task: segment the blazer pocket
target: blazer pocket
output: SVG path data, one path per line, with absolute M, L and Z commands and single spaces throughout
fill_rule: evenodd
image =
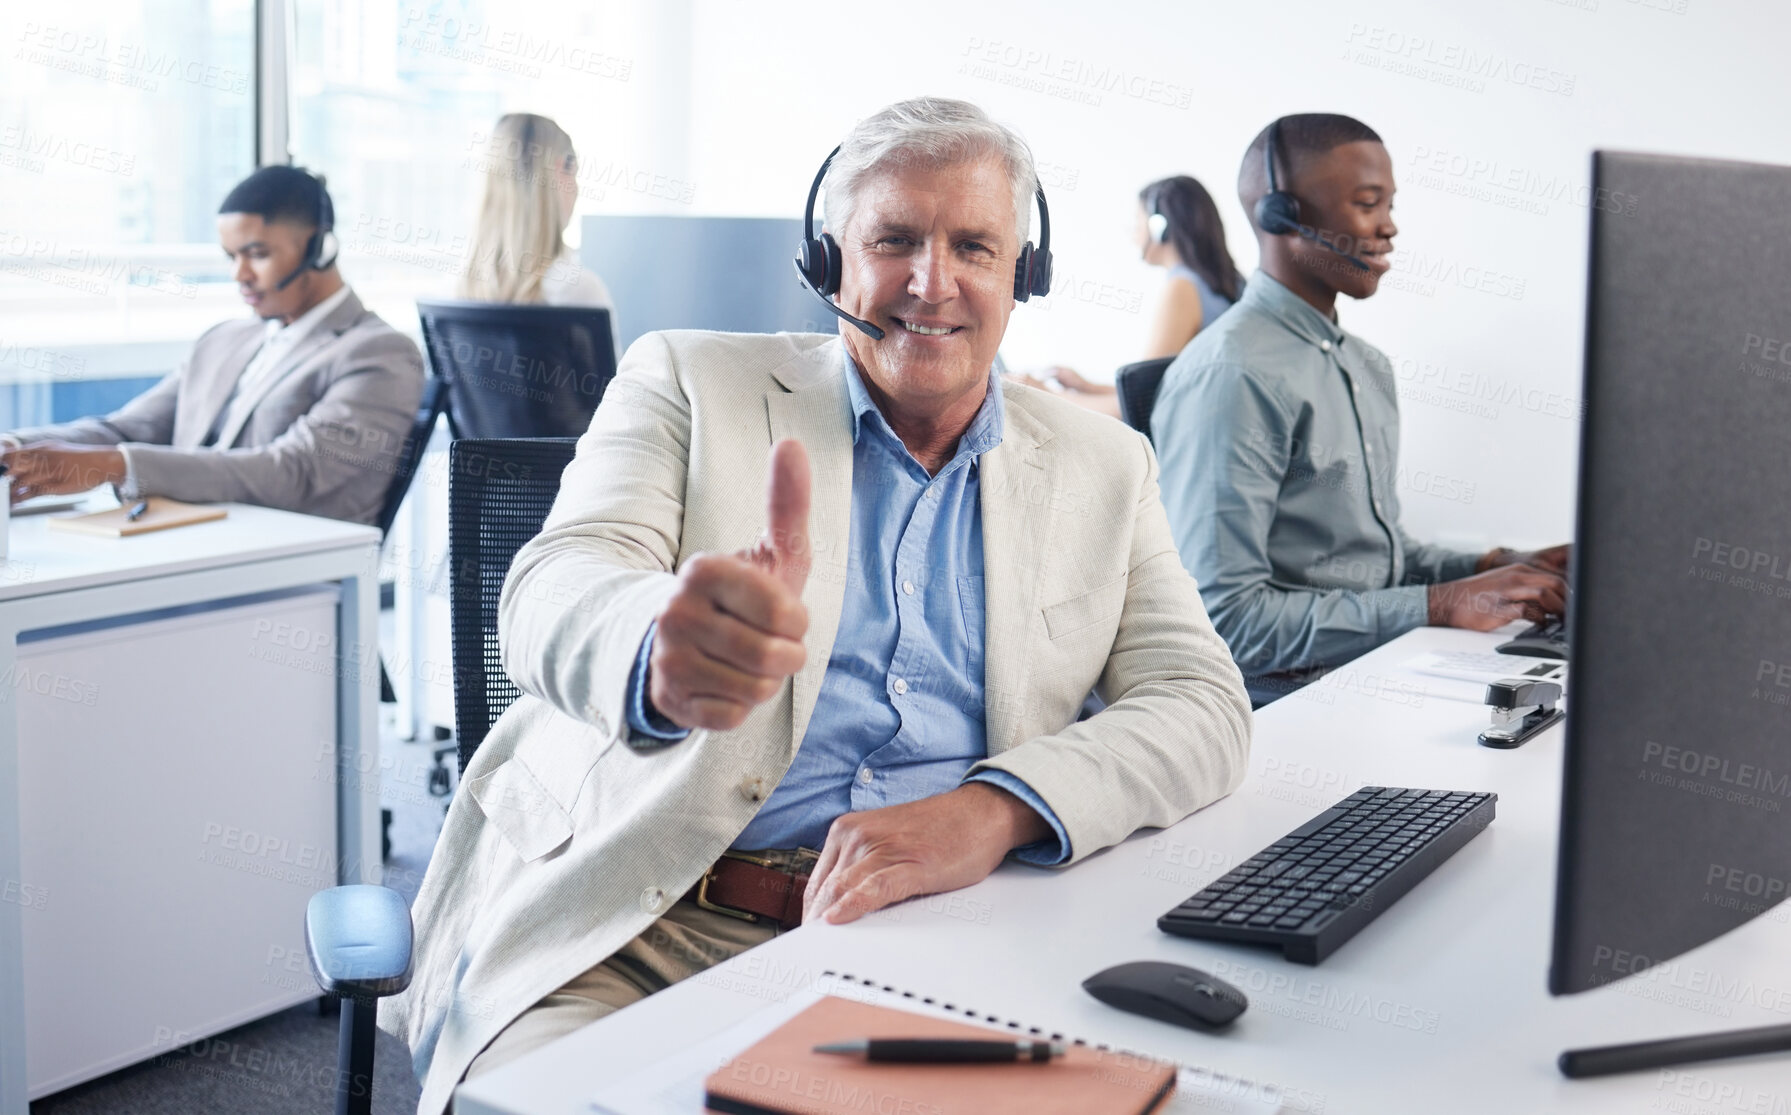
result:
M 557 849 L 568 841 L 573 831 L 570 815 L 518 756 L 514 755 L 489 773 L 469 781 L 465 787 L 486 817 L 503 835 L 524 862 L 535 860 Z
M 1049 638 L 1056 640 L 1123 612 L 1128 577 L 1122 576 L 1083 594 L 1042 608 Z

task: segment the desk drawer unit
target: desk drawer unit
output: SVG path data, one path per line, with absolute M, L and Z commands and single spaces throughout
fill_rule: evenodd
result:
M 21 874 L 32 899 L 21 912 L 25 991 L 27 1083 L 33 1099 L 317 996 L 304 964 L 302 916 L 309 896 L 337 881 L 337 590 L 331 585 L 273 599 L 21 639 L 15 668 L 0 698 L 15 703 L 19 729 Z

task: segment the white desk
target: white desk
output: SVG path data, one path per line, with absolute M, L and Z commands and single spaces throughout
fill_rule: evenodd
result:
M 50 531 L 44 515 L 12 520 L 9 557 L 0 570 L 0 834 L 0 1112 L 24 1114 L 32 1097 L 76 1081 L 36 1079 L 27 1068 L 50 1043 L 27 1029 L 27 1001 L 46 1002 L 45 992 L 103 1000 L 80 1005 L 96 1031 L 130 1009 L 140 1012 L 112 1063 L 83 1070 L 83 1079 L 316 995 L 301 964 L 295 977 L 264 932 L 255 942 L 253 979 L 266 986 L 233 990 L 241 1017 L 217 1016 L 219 972 L 177 973 L 174 992 L 146 1005 L 128 989 L 99 986 L 73 956 L 116 971 L 145 970 L 168 982 L 167 958 L 141 942 L 169 933 L 218 938 L 217 963 L 244 946 L 222 944 L 233 924 L 212 916 L 267 919 L 268 879 L 278 877 L 279 926 L 296 943 L 307 886 L 379 879 L 376 530 L 368 527 L 250 506 L 230 505 L 224 520 L 121 540 Z M 68 864 L 110 862 L 145 863 L 126 896 L 99 891 L 68 873 Z M 122 820 L 122 807 L 182 826 L 176 843 L 148 851 L 153 838 Z M 304 838 L 276 845 L 276 830 L 248 837 L 264 804 L 270 824 L 304 825 Z M 212 795 L 204 816 L 186 816 L 188 788 L 197 781 Z M 70 778 L 72 755 L 111 756 Z M 188 647 L 191 657 L 136 653 L 131 648 Z M 55 954 L 57 962 L 27 969 L 27 949 Z M 298 822 L 290 806 L 296 793 L 311 806 Z M 49 770 L 63 798 L 43 800 Z M 64 871 L 52 884 L 33 872 Z M 304 750 L 295 754 L 290 741 L 301 730 Z M 211 1011 L 195 1033 L 192 1017 Z
M 1772 1057 L 1576 1083 L 1560 1078 L 1553 1061 L 1563 1048 L 1790 1021 L 1791 937 L 1784 908 L 1647 975 L 1585 995 L 1552 1000 L 1545 990 L 1564 732 L 1557 727 L 1516 751 L 1491 751 L 1474 742 L 1488 712 L 1477 705 L 1425 696 L 1423 678 L 1397 674 L 1396 664 L 1427 649 L 1489 649 L 1490 636 L 1424 628 L 1258 713 L 1250 776 L 1236 793 L 1168 830 L 1147 832 L 1060 873 L 1007 864 L 975 888 L 905 904 L 849 926 L 805 926 L 460 1088 L 460 1115 L 583 1115 L 595 1087 L 717 1032 L 763 1005 L 807 987 L 829 968 L 1067 1035 L 1172 1059 L 1281 1089 L 1285 1111 L 1344 1113 L 1421 1112 L 1681 1112 L 1780 1111 L 1791 1105 L 1791 1063 Z M 1496 791 L 1500 796 L 1493 825 L 1317 968 L 1288 964 L 1278 952 L 1168 937 L 1154 919 L 1190 894 L 1363 783 Z M 1103 967 L 1136 959 L 1170 960 L 1206 969 L 1245 989 L 1252 1006 L 1228 1033 L 1212 1037 L 1112 1010 L 1080 991 L 1080 980 Z

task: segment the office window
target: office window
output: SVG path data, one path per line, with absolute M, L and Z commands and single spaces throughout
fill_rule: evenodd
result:
M 214 211 L 224 192 L 254 166 L 254 0 L 89 0 L 78 4 L 9 4 L 0 19 L 5 61 L 0 67 L 0 331 L 0 428 L 101 410 L 140 387 L 143 377 L 166 371 L 203 327 L 239 308 L 216 238 Z
M 416 297 L 451 297 L 467 253 L 485 177 L 486 138 L 499 115 L 518 110 L 550 116 L 569 132 L 580 156 L 580 212 L 655 208 L 652 199 L 636 195 L 632 183 L 652 179 L 630 163 L 627 138 L 643 129 L 632 121 L 663 67 L 645 64 L 638 46 L 641 25 L 662 29 L 667 17 L 650 4 L 581 0 L 293 0 L 292 143 L 293 161 L 325 176 L 335 204 L 343 274 L 369 306 L 398 328 L 414 332 Z M 684 39 L 668 33 L 674 52 L 684 52 Z M 566 237 L 577 244 L 576 218 Z

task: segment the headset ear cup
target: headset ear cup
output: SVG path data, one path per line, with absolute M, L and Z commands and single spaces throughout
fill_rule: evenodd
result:
M 1168 218 L 1160 213 L 1151 213 L 1148 218 L 1148 224 L 1149 232 L 1154 242 L 1161 243 L 1168 241 Z
M 818 237 L 822 250 L 822 261 L 823 281 L 817 288 L 824 296 L 832 296 L 840 291 L 843 269 L 843 255 L 836 241 L 827 232 Z
M 817 240 L 804 238 L 799 243 L 795 260 L 797 268 L 808 285 L 817 290 L 825 283 L 824 251 Z
M 1043 297 L 1050 293 L 1053 274 L 1053 258 L 1049 249 L 1039 249 L 1034 251 L 1030 264 L 1030 290 L 1033 295 Z
M 335 263 L 339 252 L 339 243 L 331 230 L 314 235 L 315 251 L 310 257 L 314 262 L 310 265 L 317 271 L 326 270 Z
M 1271 235 L 1295 233 L 1299 231 L 1299 207 L 1297 199 L 1285 191 L 1274 191 L 1264 195 L 1257 204 L 1255 212 L 1257 227 L 1262 231 Z
M 1030 241 L 1023 245 L 1016 263 L 1014 287 L 1014 299 L 1022 303 L 1028 301 L 1032 293 L 1032 263 L 1034 256 L 1034 245 Z

